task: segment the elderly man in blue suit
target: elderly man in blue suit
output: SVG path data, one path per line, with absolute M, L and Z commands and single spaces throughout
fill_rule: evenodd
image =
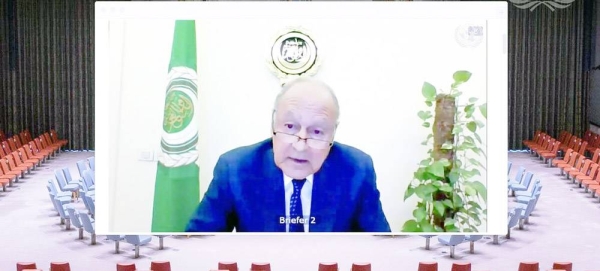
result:
M 333 141 L 338 124 L 339 108 L 336 96 L 327 85 L 319 81 L 302 78 L 286 84 L 276 99 L 272 122 L 273 134 L 271 138 L 255 144 L 234 149 L 222 155 L 215 166 L 213 178 L 206 193 L 187 225 L 186 232 L 295 232 L 390 232 L 389 224 L 383 212 L 372 160 L 370 156 L 356 148 Z

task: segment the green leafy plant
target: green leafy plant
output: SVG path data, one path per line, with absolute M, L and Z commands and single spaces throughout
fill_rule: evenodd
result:
M 453 76 L 454 81 L 448 93 L 439 92 L 432 84 L 425 82 L 422 88 L 422 93 L 429 110 L 419 111 L 418 116 L 423 122 L 423 127 L 432 129 L 422 144 L 430 147 L 428 151 L 428 157 L 420 162 L 419 167 L 414 174 L 414 178 L 405 190 L 404 201 L 414 196 L 418 197 L 418 203 L 413 212 L 413 218 L 405 222 L 402 231 L 407 232 L 475 232 L 487 215 L 487 200 L 486 187 L 478 180 L 481 176 L 481 169 L 485 169 L 486 156 L 481 137 L 478 131 L 486 126 L 482 120 L 487 119 L 487 110 L 486 103 L 477 105 L 478 98 L 470 97 L 467 102 L 460 100 L 462 93 L 457 87 L 469 80 L 472 74 L 467 71 L 456 71 Z

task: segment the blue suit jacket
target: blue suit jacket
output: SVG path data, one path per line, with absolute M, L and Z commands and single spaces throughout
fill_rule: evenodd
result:
M 235 228 L 237 232 L 285 232 L 286 224 L 281 222 L 281 217 L 285 217 L 285 195 L 283 177 L 283 172 L 275 165 L 271 138 L 253 145 L 237 148 L 222 155 L 215 166 L 213 180 L 185 229 L 189 232 L 230 232 Z M 383 213 L 372 160 L 367 154 L 355 148 L 335 142 L 320 170 L 314 174 L 310 217 L 311 221 L 309 232 L 390 232 L 390 227 Z

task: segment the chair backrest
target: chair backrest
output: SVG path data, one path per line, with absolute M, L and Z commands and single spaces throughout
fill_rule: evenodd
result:
M 67 183 L 71 183 L 73 179 L 72 178 L 72 174 L 71 176 L 70 171 L 68 167 L 64 167 L 63 169 L 62 167 L 63 174 L 65 177 Z
M 508 219 L 508 227 L 509 229 L 514 227 L 517 225 L 522 213 L 522 210 L 524 210 L 520 207 L 516 207 L 515 209 L 509 212 Z
M 517 172 L 517 174 L 515 176 L 514 182 L 519 183 L 521 183 L 523 180 L 523 174 L 525 173 L 525 169 L 522 165 Z
M 536 184 L 533 188 L 531 192 L 531 196 L 534 197 L 538 194 L 539 194 L 540 190 L 541 190 L 542 186 L 541 182 L 538 180 L 540 179 L 536 180 Z
M 56 169 L 54 172 L 56 179 L 57 177 L 57 182 L 61 190 L 65 191 L 64 187 L 67 185 L 63 171 L 59 169 Z
M 592 161 L 589 159 L 585 159 L 584 163 L 580 170 L 580 172 L 585 173 L 587 173 L 591 164 Z
M 569 134 L 566 130 L 562 130 L 559 135 L 558 140 L 561 141 L 565 141 L 566 136 Z
M 108 240 L 116 241 L 120 241 L 123 240 L 125 236 L 123 235 L 108 235 L 106 236 Z
M 82 177 L 83 177 L 84 185 L 86 188 L 86 190 L 90 190 L 89 189 L 93 184 L 93 183 L 92 179 L 91 174 L 92 176 L 91 171 L 92 170 L 86 169 L 83 174 Z
M 438 241 L 442 242 L 446 242 L 448 246 L 449 245 L 454 246 L 459 244 L 465 241 L 465 235 L 452 235 L 448 236 L 440 236 L 438 237 Z
M 586 150 L 588 145 L 588 141 L 583 141 L 579 144 L 581 144 L 579 149 L 579 153 L 582 155 L 585 155 Z
M 79 216 L 83 225 L 83 228 L 88 232 L 92 234 L 95 234 L 95 228 L 88 214 L 84 213 L 80 213 Z
M 539 179 L 535 179 L 537 180 L 535 181 L 533 187 L 530 192 L 530 196 L 533 196 L 536 191 L 537 191 L 537 187 L 541 185 L 541 183 Z
M 81 222 L 79 217 L 79 213 L 71 206 L 70 206 L 66 208 L 70 218 L 71 223 L 77 228 L 82 228 L 83 226 Z
M 87 169 L 89 169 L 85 160 L 81 160 L 76 162 L 79 173 L 82 178 L 83 178 L 83 172 Z
M 18 148 L 22 147 L 22 143 L 18 135 L 15 134 L 12 139 L 14 142 L 17 148 Z
M 56 204 L 57 210 L 61 218 L 65 219 L 69 218 L 68 213 L 65 213 L 64 209 L 66 209 L 60 200 L 58 200 L 55 196 L 54 201 Z
M 591 162 L 598 163 L 598 159 L 600 158 L 600 148 L 597 148 L 594 152 L 592 158 Z
M 521 184 L 528 189 L 529 189 L 529 186 L 533 177 L 533 173 L 531 172 L 527 172 L 525 175 Z
M 574 167 L 576 162 L 579 160 L 580 156 L 581 155 L 574 150 L 571 154 L 569 161 L 567 163 L 570 167 Z
M 89 210 L 94 216 L 95 214 L 95 203 L 92 199 L 92 198 L 87 195 L 85 195 L 88 199 Z
M 592 137 L 594 133 L 590 130 L 587 130 L 584 134 L 582 139 L 585 141 L 590 141 L 590 140 Z
M 95 182 L 95 173 L 94 171 L 90 169 L 86 169 L 84 172 L 84 176 L 88 176 L 86 177 L 90 180 L 91 184 L 94 184 Z
M 58 192 L 52 180 L 48 180 L 47 186 L 51 194 L 52 193 L 53 195 L 57 195 L 57 191 Z
M 466 235 L 465 238 L 466 241 L 474 242 L 482 239 L 483 237 L 483 235 Z
M 561 145 L 561 142 L 559 141 L 554 141 L 551 151 L 551 153 L 555 154 L 556 155 Z
M 89 163 L 90 169 L 94 171 L 95 171 L 95 157 L 93 156 L 91 157 L 90 157 L 87 159 Z
M 135 263 L 117 263 L 117 267 L 116 271 L 137 271 Z
M 125 241 L 131 244 L 138 245 L 141 243 L 140 236 L 138 235 L 125 235 Z

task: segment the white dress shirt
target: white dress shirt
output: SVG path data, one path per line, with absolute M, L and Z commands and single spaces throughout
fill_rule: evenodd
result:
M 312 174 L 307 176 L 304 184 L 301 190 L 301 194 L 300 196 L 302 204 L 302 209 L 304 218 L 309 222 L 304 225 L 304 233 L 309 231 L 310 218 L 311 202 L 312 198 L 313 176 Z M 284 174 L 285 203 L 286 218 L 290 218 L 290 203 L 292 195 L 294 190 L 294 186 L 292 182 L 292 178 Z M 286 232 L 289 232 L 289 221 L 286 221 Z

